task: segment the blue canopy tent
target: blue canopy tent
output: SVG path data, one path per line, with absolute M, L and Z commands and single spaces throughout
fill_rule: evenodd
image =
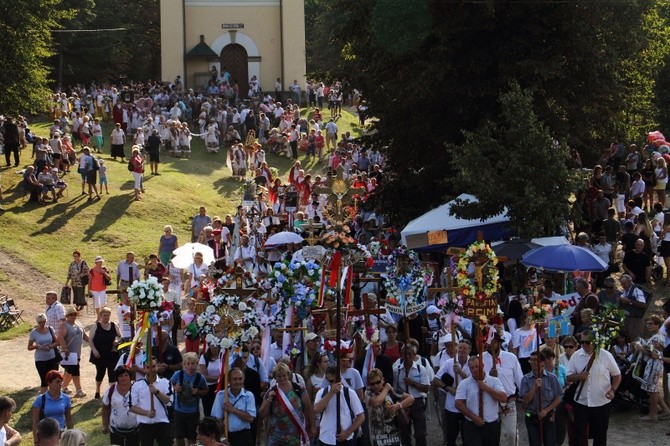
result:
M 478 219 L 472 220 L 464 219 L 450 214 L 451 207 L 456 203 L 454 199 L 409 222 L 401 232 L 402 242 L 411 249 L 424 252 L 437 252 L 444 251 L 449 247 L 466 247 L 476 240 L 478 231 L 482 231 L 485 239 L 491 241 L 502 240 L 515 234 L 509 225 L 509 219 L 506 209 L 502 214 L 483 220 Z M 477 202 L 476 197 L 468 194 L 462 194 L 457 198 L 464 201 Z

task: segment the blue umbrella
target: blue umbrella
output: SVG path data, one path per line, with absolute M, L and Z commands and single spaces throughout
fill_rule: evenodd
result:
M 528 252 L 523 256 L 521 263 L 527 266 L 542 268 L 552 271 L 605 271 L 609 265 L 588 249 L 573 245 L 556 245 L 554 246 L 547 246 L 535 249 Z

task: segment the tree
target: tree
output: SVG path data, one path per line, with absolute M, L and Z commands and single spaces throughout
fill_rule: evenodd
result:
M 0 52 L 0 111 L 5 114 L 14 115 L 25 113 L 41 112 L 46 108 L 50 95 L 48 76 L 51 70 L 46 64 L 47 58 L 53 54 L 52 40 L 50 30 L 58 27 L 59 20 L 65 18 L 69 12 L 58 9 L 62 0 L 17 0 L 0 3 L 0 40 L 3 44 L 3 48 Z
M 445 149 L 445 144 L 463 145 L 465 133 L 481 129 L 484 122 L 496 122 L 501 113 L 500 92 L 515 82 L 532 97 L 532 109 L 555 138 L 566 141 L 581 152 L 584 159 L 592 158 L 614 138 L 625 139 L 653 121 L 655 109 L 647 101 L 650 88 L 660 69 L 648 69 L 668 53 L 667 40 L 658 40 L 659 32 L 646 32 L 656 16 L 655 29 L 667 28 L 667 13 L 659 0 L 641 0 L 630 2 L 438 2 L 426 0 L 399 2 L 392 0 L 334 0 L 322 6 L 320 17 L 330 17 L 322 40 L 335 48 L 341 57 L 331 62 L 333 77 L 347 77 L 351 84 L 362 90 L 372 116 L 378 118 L 369 142 L 383 148 L 387 156 L 389 180 L 382 185 L 381 205 L 384 211 L 403 216 L 396 223 L 401 224 L 456 194 L 453 183 L 442 180 L 452 175 L 451 153 Z M 385 190 L 400 191 L 404 188 L 413 193 L 413 199 L 399 202 L 394 195 L 384 194 Z
M 459 146 L 453 145 L 449 147 L 456 175 L 452 181 L 455 190 L 473 194 L 479 199 L 479 203 L 464 203 L 457 200 L 457 205 L 452 208 L 459 217 L 483 219 L 497 215 L 507 207 L 511 225 L 524 237 L 551 235 L 555 229 L 564 223 L 569 210 L 569 199 L 572 189 L 567 165 L 568 151 L 566 147 L 553 141 L 549 129 L 539 121 L 533 109 L 533 99 L 529 91 L 522 91 L 518 83 L 512 83 L 507 92 L 500 95 L 501 114 L 495 121 L 486 120 L 477 131 L 464 131 L 465 143 Z

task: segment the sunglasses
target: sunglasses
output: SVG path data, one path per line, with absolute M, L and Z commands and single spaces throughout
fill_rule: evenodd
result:
M 580 344 L 590 344 L 593 342 L 589 341 L 580 341 Z
M 373 382 L 371 382 L 369 384 L 370 386 L 374 386 L 380 384 L 381 384 L 381 380 Z
M 574 349 L 575 347 L 575 345 L 565 345 L 564 348 L 569 349 Z

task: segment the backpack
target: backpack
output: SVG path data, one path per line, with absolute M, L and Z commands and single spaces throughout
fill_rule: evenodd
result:
M 92 166 L 94 171 L 98 171 L 100 168 L 99 162 L 97 158 L 95 157 L 91 157 L 92 159 Z
M 196 373 L 193 384 L 195 388 L 197 388 L 200 382 L 200 380 L 202 376 L 199 372 L 196 372 Z M 184 371 L 183 369 L 179 371 L 179 385 L 183 387 L 184 375 Z
M 134 167 L 132 163 L 132 159 L 129 159 L 127 167 L 129 172 L 133 172 L 134 171 Z
M 107 394 L 107 398 L 109 402 L 109 406 L 111 406 L 112 396 L 115 389 L 116 383 L 112 383 L 109 388 Z

